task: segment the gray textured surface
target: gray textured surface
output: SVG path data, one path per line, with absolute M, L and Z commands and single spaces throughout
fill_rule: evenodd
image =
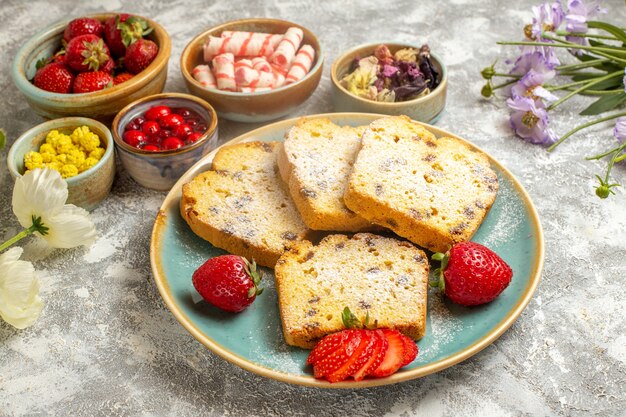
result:
M 401 384 L 365 390 L 329 391 L 293 386 L 258 377 L 222 360 L 194 340 L 166 309 L 153 282 L 149 262 L 149 238 L 154 216 L 165 194 L 142 189 L 120 169 L 109 198 L 91 214 L 101 236 L 92 248 L 50 251 L 33 238 L 23 243 L 25 255 L 42 273 L 42 296 L 47 304 L 41 318 L 33 327 L 21 332 L 0 322 L 0 415 L 298 415 L 551 416 L 624 415 L 626 375 L 625 289 L 626 259 L 626 196 L 623 190 L 605 202 L 593 196 L 593 175 L 604 169 L 604 164 L 584 161 L 583 156 L 601 152 L 613 144 L 610 124 L 600 125 L 572 138 L 553 155 L 513 137 L 507 127 L 508 112 L 503 103 L 479 100 L 482 81 L 477 73 L 497 57 L 515 53 L 494 44 L 498 40 L 519 38 L 535 1 L 506 2 L 461 0 L 417 2 L 400 1 L 391 10 L 378 1 L 309 2 L 299 1 L 250 2 L 97 0 L 81 3 L 65 0 L 55 2 L 4 0 L 0 1 L 0 46 L 4 59 L 0 60 L 1 126 L 7 131 L 9 146 L 18 135 L 41 121 L 30 109 L 10 79 L 10 64 L 20 44 L 41 27 L 66 17 L 107 10 L 122 10 L 150 16 L 164 25 L 172 37 L 173 48 L 166 91 L 186 91 L 177 65 L 182 49 L 193 36 L 213 24 L 240 17 L 267 16 L 297 21 L 318 33 L 327 54 L 323 80 L 313 96 L 290 116 L 331 111 L 329 66 L 338 52 L 358 44 L 376 40 L 427 41 L 449 66 L 450 86 L 447 109 L 437 124 L 473 141 L 496 157 L 516 175 L 528 190 L 542 219 L 546 240 L 546 262 L 542 280 L 532 301 L 513 327 L 480 354 L 444 372 Z M 6 166 L 7 147 L 0 154 L 0 241 L 16 234 L 19 226 L 10 209 L 11 182 Z M 584 100 L 576 98 L 552 115 L 553 126 L 560 134 L 580 121 L 574 112 Z M 222 142 L 257 126 L 223 122 L 220 129 Z M 605 2 L 611 11 L 608 21 L 625 23 L 626 15 L 623 0 Z M 614 170 L 615 178 L 626 184 L 626 170 L 623 164 Z

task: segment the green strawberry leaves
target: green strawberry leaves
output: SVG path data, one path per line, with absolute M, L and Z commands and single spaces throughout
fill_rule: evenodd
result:
M 257 268 L 256 261 L 255 263 L 254 258 L 251 263 L 246 259 L 247 258 L 242 257 L 244 264 L 244 269 L 246 273 L 250 276 L 253 282 L 253 286 L 249 290 L 247 295 L 249 299 L 255 296 L 262 294 L 264 288 L 259 286 L 262 278 Z

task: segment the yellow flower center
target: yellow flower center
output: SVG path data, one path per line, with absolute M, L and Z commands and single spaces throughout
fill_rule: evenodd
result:
M 539 121 L 539 117 L 538 117 L 531 111 L 527 111 L 524 115 L 521 120 L 524 125 L 530 128 L 534 126 Z

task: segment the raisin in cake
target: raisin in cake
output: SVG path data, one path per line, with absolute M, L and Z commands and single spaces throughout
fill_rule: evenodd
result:
M 308 229 L 302 221 L 288 193 L 283 187 L 276 163 L 276 155 L 282 144 L 278 142 L 248 142 L 224 147 L 215 155 L 211 170 L 198 175 L 190 182 L 183 185 L 180 209 L 182 216 L 197 235 L 205 239 L 215 246 L 232 253 L 254 259 L 258 264 L 273 267 L 277 260 L 290 244 L 307 236 Z
M 427 292 L 429 265 L 425 253 L 408 242 L 367 233 L 360 233 L 351 237 L 338 234 L 325 237 L 316 247 L 309 241 L 299 241 L 277 261 L 275 272 L 275 277 L 284 336 L 288 344 L 311 349 L 319 339 L 326 335 L 344 329 L 341 313 L 346 306 L 362 321 L 369 314 L 369 322 L 380 328 L 386 327 L 394 328 L 415 339 L 421 338 L 425 334 Z
M 469 240 L 479 227 L 495 199 L 498 186 L 497 174 L 491 169 L 488 157 L 459 139 L 446 137 L 438 138 L 421 126 L 405 116 L 384 117 L 371 123 L 362 136 L 362 145 L 353 168 L 344 200 L 349 208 L 372 222 L 389 228 L 399 235 L 431 251 L 446 251 L 453 243 Z
M 308 227 L 315 230 L 340 231 L 355 232 L 372 229 L 372 224 L 346 207 L 343 198 L 350 173 L 360 145 L 360 136 L 364 128 L 340 127 L 324 117 L 319 119 L 303 119 L 288 131 L 285 137 L 284 146 L 278 155 L 278 164 L 282 178 L 288 186 L 290 193 L 303 220 Z

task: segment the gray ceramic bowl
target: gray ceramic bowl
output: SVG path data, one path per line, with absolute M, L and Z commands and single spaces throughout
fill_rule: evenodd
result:
M 92 210 L 107 196 L 111 188 L 115 173 L 114 145 L 110 130 L 103 124 L 95 120 L 82 117 L 66 117 L 45 122 L 34 127 L 22 134 L 14 143 L 9 151 L 7 160 L 8 168 L 13 178 L 18 178 L 25 173 L 24 157 L 29 151 L 36 150 L 44 143 L 48 132 L 55 129 L 63 133 L 69 134 L 77 127 L 85 125 L 100 137 L 101 145 L 105 147 L 105 153 L 96 165 L 80 174 L 66 179 L 68 186 L 68 204 L 74 204 L 87 210 Z
M 200 34 L 190 41 L 181 54 L 180 65 L 183 77 L 190 93 L 206 100 L 213 105 L 221 118 L 241 122 L 260 122 L 272 120 L 285 116 L 309 98 L 319 84 L 323 70 L 323 52 L 319 41 L 313 32 L 302 26 L 292 22 L 277 19 L 259 18 L 251 18 L 227 22 L 211 28 Z M 218 36 L 225 30 L 238 30 L 271 33 L 283 33 L 290 27 L 297 27 L 303 30 L 304 34 L 303 44 L 309 44 L 315 49 L 316 55 L 313 65 L 307 75 L 299 81 L 269 91 L 249 93 L 233 92 L 205 88 L 192 77 L 191 72 L 196 65 L 205 64 L 203 57 L 203 46 L 207 36 Z
M 218 120 L 217 115 L 213 107 L 203 100 L 187 94 L 171 93 L 164 93 L 143 98 L 131 103 L 119 112 L 113 121 L 112 128 L 112 135 L 122 164 L 136 182 L 147 188 L 158 190 L 169 190 L 183 173 L 203 156 L 212 150 L 217 146 L 218 134 Z M 205 120 L 208 128 L 204 135 L 193 144 L 174 150 L 156 152 L 139 149 L 129 145 L 122 139 L 125 127 L 134 118 L 144 113 L 151 107 L 157 105 L 164 105 L 172 107 L 186 107 L 200 114 Z
M 341 80 L 348 72 L 351 64 L 355 59 L 370 56 L 378 45 L 384 44 L 388 46 L 389 50 L 393 53 L 402 48 L 414 48 L 419 49 L 420 45 L 413 45 L 405 43 L 383 42 L 377 42 L 356 47 L 344 53 L 335 60 L 331 68 L 332 92 L 332 100 L 335 112 L 356 112 L 395 115 L 406 115 L 415 120 L 428 123 L 434 123 L 445 107 L 447 90 L 447 69 L 438 55 L 431 53 L 432 62 L 439 71 L 441 79 L 439 85 L 428 95 L 411 100 L 400 102 L 378 102 L 354 95 L 341 85 Z

